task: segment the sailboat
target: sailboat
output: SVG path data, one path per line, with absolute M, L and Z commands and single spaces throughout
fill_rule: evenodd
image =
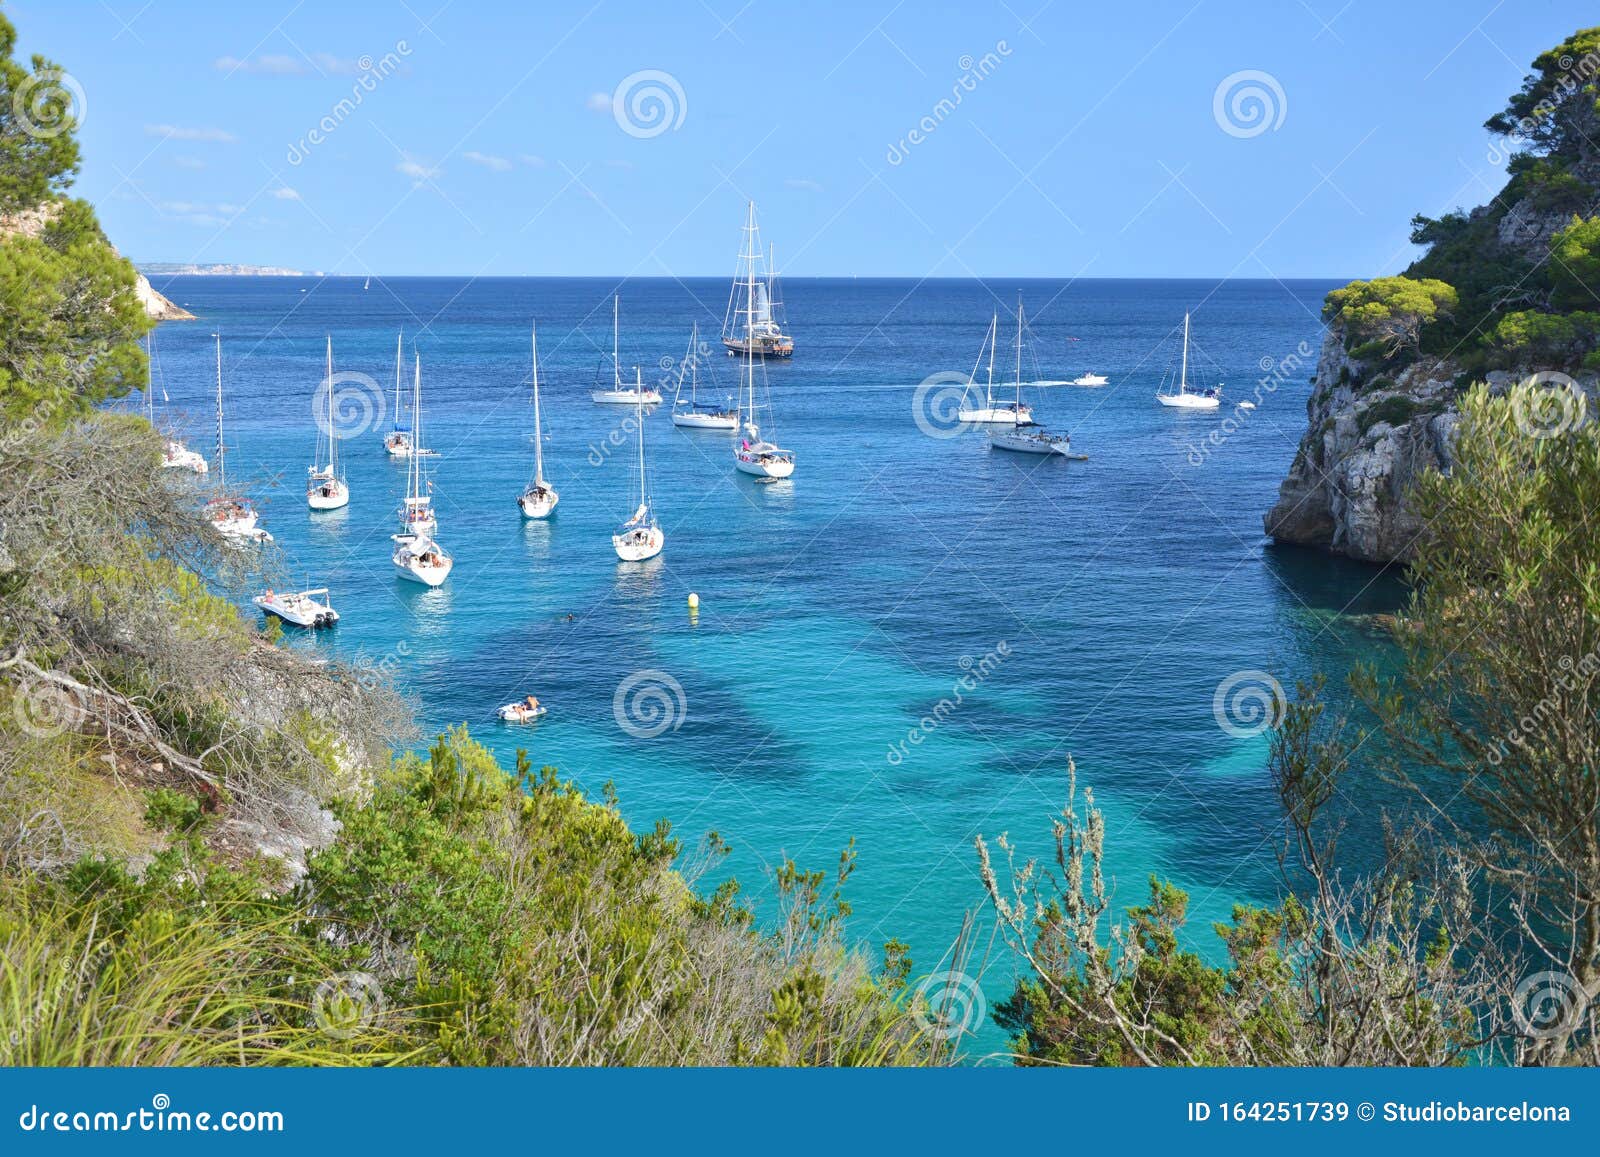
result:
M 327 340 L 326 373 L 323 385 L 327 395 L 326 433 L 327 439 L 327 465 L 323 467 L 321 459 L 323 423 L 319 421 L 317 453 L 308 469 L 307 502 L 313 511 L 327 511 L 345 507 L 350 501 L 349 488 L 339 469 L 337 460 L 339 439 L 336 424 L 336 405 L 332 366 L 331 341 L 330 335 Z
M 645 438 L 643 400 L 636 402 L 638 450 L 639 504 L 630 518 L 623 523 L 611 538 L 619 560 L 626 562 L 644 561 L 660 554 L 664 547 L 665 537 L 656 520 L 648 493 L 645 452 Z
M 404 458 L 411 455 L 413 447 L 411 425 L 404 415 L 402 396 L 402 383 L 403 373 L 402 352 L 403 332 L 397 338 L 394 415 L 390 431 L 385 436 L 384 443 L 386 451 L 392 456 Z
M 764 479 L 776 480 L 791 477 L 795 468 L 795 457 L 792 451 L 786 450 L 763 438 L 759 426 L 755 383 L 756 365 L 753 349 L 747 346 L 745 353 L 745 378 L 748 383 L 747 401 L 742 405 L 743 433 L 734 451 L 736 468 L 742 472 Z
M 409 459 L 407 493 L 401 511 L 402 532 L 391 536 L 396 545 L 391 559 L 399 577 L 433 587 L 441 585 L 447 578 L 453 566 L 453 558 L 432 538 L 437 526 L 431 503 L 432 483 L 426 477 L 423 455 L 415 454 Z M 420 359 L 416 359 L 412 408 L 414 432 L 420 442 L 422 426 Z
M 1033 424 L 1032 409 L 1018 401 L 1012 404 L 996 403 L 993 391 L 993 376 L 997 339 L 998 313 L 993 318 L 973 371 L 969 376 L 967 388 L 958 411 L 958 420 L 963 423 L 1002 423 L 1015 426 Z M 981 406 L 973 395 L 976 382 L 977 366 L 983 363 L 985 350 L 988 354 L 985 388 Z
M 1021 416 L 1025 408 L 1022 402 L 1022 347 L 1025 324 L 1023 306 L 1019 295 L 1017 314 L 1018 320 L 1016 355 L 1015 401 L 1013 407 L 1013 422 L 1010 428 L 998 426 L 990 430 L 989 439 L 991 448 L 1023 453 L 1071 456 L 1070 436 L 1052 434 L 1036 426 L 1024 425 Z
M 535 467 L 533 478 L 519 499 L 519 505 L 524 517 L 531 519 L 546 519 L 553 513 L 560 499 L 557 491 L 545 481 L 542 472 L 542 431 L 540 410 L 536 326 L 532 333 L 533 390 Z
M 698 369 L 700 363 L 698 329 L 696 324 L 692 330 L 688 351 L 684 360 L 680 363 L 671 422 L 676 426 L 697 429 L 737 430 L 739 423 L 738 410 L 699 404 L 697 399 Z M 686 400 L 681 396 L 685 377 L 689 378 L 691 389 L 690 398 Z
M 793 338 L 783 333 L 776 316 L 780 308 L 776 298 L 776 276 L 774 270 L 774 259 L 770 252 L 764 273 L 756 273 L 762 257 L 754 203 L 748 202 L 747 223 L 723 327 L 722 342 L 731 355 L 743 353 L 764 357 L 790 358 L 794 351 Z
M 1187 372 L 1190 325 L 1190 314 L 1186 312 L 1184 318 L 1184 329 L 1180 375 L 1176 393 L 1157 393 L 1156 398 L 1163 406 L 1187 409 L 1215 409 L 1220 406 L 1221 386 L 1200 390 L 1191 390 L 1187 385 Z
M 365 280 L 363 287 L 364 290 L 370 290 L 371 279 L 369 275 Z
M 216 344 L 217 482 L 217 496 L 206 503 L 203 514 L 214 528 L 232 542 L 240 544 L 272 541 L 271 534 L 258 525 L 258 515 L 248 498 L 230 493 L 227 487 L 225 464 L 226 451 L 222 381 L 222 362 L 219 332 L 215 334 Z
M 618 338 L 620 297 L 614 295 L 613 340 L 613 387 L 609 389 L 597 389 L 591 392 L 592 401 L 600 404 L 657 405 L 662 401 L 660 393 L 654 389 L 643 386 L 639 369 L 635 366 L 636 382 L 632 388 L 625 388 L 621 382 Z
M 163 451 L 161 465 L 164 469 L 176 468 L 187 469 L 197 474 L 206 474 L 209 468 L 206 459 L 199 452 L 188 449 L 182 441 L 163 432 Z M 154 369 L 153 334 L 146 334 L 147 380 L 145 388 L 146 417 L 152 428 L 156 428 L 156 417 L 154 401 Z

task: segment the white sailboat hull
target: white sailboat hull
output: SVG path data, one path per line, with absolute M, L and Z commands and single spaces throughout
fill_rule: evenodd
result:
M 664 532 L 657 527 L 650 527 L 612 536 L 613 546 L 620 561 L 627 562 L 635 562 L 647 560 L 660 554 L 664 548 Z
M 186 469 L 198 474 L 207 474 L 209 469 L 207 461 L 201 454 L 185 447 L 181 441 L 169 440 L 165 446 L 162 464 L 163 468 L 177 468 Z
M 760 452 L 740 450 L 735 453 L 735 466 L 742 472 L 753 476 L 780 479 L 788 478 L 793 474 L 795 467 L 794 457 L 785 451 Z
M 541 489 L 531 489 L 524 492 L 518 500 L 522 515 L 528 519 L 546 519 L 553 513 L 559 501 L 559 495 L 553 488 L 546 486 Z
M 958 420 L 963 423 L 979 424 L 1034 425 L 1031 408 L 1026 406 L 1021 407 L 1021 422 L 1017 422 L 1017 411 L 1013 406 L 999 406 L 964 408 L 958 410 Z
M 1157 394 L 1156 398 L 1164 406 L 1172 408 L 1202 410 L 1218 409 L 1220 403 L 1220 399 L 1197 394 L 1185 393 L 1177 394 Z
M 410 456 L 412 449 L 409 437 L 401 432 L 392 432 L 384 438 L 385 451 L 392 457 L 401 458 L 406 458 Z
M 392 557 L 392 562 L 399 577 L 431 587 L 438 587 L 447 579 L 453 567 L 453 559 L 428 538 L 419 536 L 398 535 L 393 537 L 398 545 Z
M 330 511 L 346 507 L 350 500 L 349 488 L 342 480 L 334 479 L 320 483 L 315 483 L 307 490 L 307 504 L 314 511 Z
M 721 414 L 691 411 L 675 411 L 672 415 L 672 422 L 674 426 L 693 429 L 736 430 L 740 423 L 737 414 Z
M 1011 432 L 993 431 L 990 435 L 991 448 L 1014 452 L 1041 455 L 1070 455 L 1070 439 L 1038 432 Z
M 651 406 L 659 405 L 663 399 L 657 390 L 647 389 L 642 391 L 628 390 L 596 390 L 591 392 L 591 397 L 594 402 L 600 404 L 638 406 L 638 405 Z

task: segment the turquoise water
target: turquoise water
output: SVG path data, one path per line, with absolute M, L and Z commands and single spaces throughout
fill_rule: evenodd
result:
M 1195 380 L 1250 398 L 1263 369 L 1320 340 L 1317 307 L 1332 282 L 1158 282 L 794 281 L 785 287 L 797 356 L 767 370 L 779 438 L 799 459 L 792 481 L 762 486 L 732 470 L 729 435 L 674 429 L 663 413 L 647 420 L 654 494 L 668 546 L 653 564 L 618 565 L 608 535 L 630 511 L 632 444 L 601 452 L 626 410 L 594 405 L 587 395 L 610 348 L 610 280 L 545 279 L 326 280 L 174 278 L 163 288 L 203 320 L 162 326 L 157 343 L 163 386 L 196 445 L 210 445 L 211 329 L 223 331 L 233 476 L 251 479 L 292 581 L 330 585 L 344 622 L 298 644 L 330 653 L 394 666 L 428 730 L 461 720 L 507 757 L 519 745 L 594 791 L 613 780 L 628 818 L 641 827 L 665 815 L 687 839 L 714 828 L 735 848 L 729 866 L 757 899 L 767 898 L 766 872 L 784 856 L 827 868 L 852 835 L 859 849 L 852 932 L 863 941 L 908 940 L 919 971 L 933 970 L 981 896 L 971 839 L 1008 831 L 1025 854 L 1047 855 L 1070 755 L 1107 814 L 1109 858 L 1121 903 L 1140 901 L 1150 872 L 1190 889 L 1198 943 L 1235 902 L 1274 895 L 1276 809 L 1265 774 L 1266 737 L 1227 734 L 1213 716 L 1214 689 L 1235 671 L 1340 674 L 1372 644 L 1338 612 L 1393 609 L 1397 585 L 1374 569 L 1268 544 L 1260 526 L 1304 427 L 1311 358 L 1248 414 L 1171 412 L 1152 399 L 1187 308 L 1193 310 Z M 447 586 L 433 592 L 393 577 L 388 537 L 405 470 L 382 452 L 380 424 L 344 445 L 353 502 L 344 512 L 312 516 L 303 505 L 303 471 L 315 445 L 310 406 L 330 332 L 337 366 L 392 387 L 395 333 L 421 353 L 440 532 L 457 563 Z M 1040 390 L 1033 398 L 1041 421 L 1071 433 L 1084 463 L 991 452 L 981 435 L 930 438 L 913 421 L 914 386 L 930 373 L 970 369 L 993 311 L 1012 303 L 1023 291 L 1042 379 L 1108 373 L 1108 388 Z M 681 357 L 694 320 L 714 336 L 728 295 L 725 281 L 621 283 L 623 364 L 658 379 L 661 359 Z M 539 324 L 548 475 L 563 497 L 552 522 L 524 523 L 514 502 L 531 470 L 527 330 Z M 675 725 L 648 739 L 624 732 L 613 709 L 618 686 L 639 671 L 665 672 L 683 691 L 667 694 Z M 497 724 L 495 707 L 533 691 L 551 714 L 525 729 Z M 976 684 L 915 743 L 896 748 L 966 675 Z M 1002 959 L 985 978 L 991 999 L 1009 989 L 1013 969 Z M 1226 422 L 1237 427 L 1205 456 L 1196 449 Z M 730 366 L 716 365 L 718 397 L 734 389 Z

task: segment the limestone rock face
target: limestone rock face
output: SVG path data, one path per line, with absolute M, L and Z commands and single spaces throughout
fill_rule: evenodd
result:
M 44 231 L 60 210 L 60 202 L 48 202 L 35 208 L 9 215 L 0 215 L 0 240 L 10 236 L 37 237 Z M 154 288 L 143 274 L 138 274 L 135 291 L 148 316 L 156 320 L 193 320 L 195 316 L 172 302 Z
M 1346 353 L 1342 328 L 1334 325 L 1326 335 L 1308 408 L 1309 424 L 1275 506 L 1263 517 L 1266 532 L 1281 541 L 1319 547 L 1370 562 L 1406 561 L 1414 552 L 1422 527 L 1406 501 L 1411 485 L 1429 468 L 1447 470 L 1455 416 L 1452 406 L 1455 373 L 1450 364 L 1426 361 L 1407 368 L 1394 380 L 1364 381 L 1363 367 Z
M 143 274 L 138 274 L 135 290 L 149 317 L 159 321 L 174 320 L 194 320 L 195 316 L 174 303 L 154 288 Z

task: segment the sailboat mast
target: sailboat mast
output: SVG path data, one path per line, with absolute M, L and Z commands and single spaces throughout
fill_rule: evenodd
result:
M 420 402 L 420 354 L 416 354 L 415 361 L 413 396 L 413 416 L 412 420 L 413 446 L 409 464 L 409 498 L 421 499 L 421 464 L 423 444 L 422 439 L 422 412 Z
M 642 509 L 647 503 L 645 475 L 645 450 L 644 446 L 645 434 L 643 417 L 642 390 L 636 392 L 636 420 L 638 428 L 638 442 L 640 494 L 640 504 Z
M 1184 331 L 1180 378 L 1180 393 L 1187 393 L 1186 379 L 1187 361 L 1189 338 L 1190 316 L 1186 311 L 1184 321 Z
M 1023 326 L 1023 309 L 1022 300 L 1019 293 L 1018 311 L 1018 326 L 1016 344 L 1016 394 L 1014 416 L 1014 426 L 1021 426 L 1021 419 L 1022 400 L 1021 393 L 1021 373 Z
M 337 452 L 337 439 L 335 422 L 336 414 L 333 379 L 331 347 L 331 335 L 327 335 L 325 386 L 328 397 L 329 476 L 336 476 Z
M 746 318 L 745 337 L 749 400 L 746 424 L 754 430 L 756 417 L 755 402 L 753 345 L 754 347 L 755 279 L 755 256 L 756 234 L 754 200 L 748 203 L 746 251 Z
M 219 330 L 214 334 L 216 346 L 216 390 L 218 479 L 219 489 L 226 490 L 225 466 L 225 444 L 223 422 L 222 365 Z
M 621 390 L 618 331 L 619 327 L 619 305 L 620 299 L 619 295 L 614 295 L 613 353 L 614 381 L 614 389 Z
M 998 315 L 996 311 L 992 318 L 991 327 L 988 337 L 989 353 L 986 388 L 986 407 L 992 410 L 993 404 L 993 396 L 992 392 L 994 364 L 996 352 Z
M 698 323 L 692 327 L 689 357 L 690 361 L 691 383 L 691 410 L 697 410 L 698 349 Z
M 148 331 L 145 338 L 147 361 L 147 380 L 145 390 L 145 400 L 148 420 L 153 428 L 154 422 L 153 393 L 153 369 L 152 334 Z
M 535 444 L 535 482 L 537 486 L 543 486 L 542 467 L 542 433 L 540 416 L 536 326 L 534 326 L 532 332 L 533 388 L 533 397 L 535 428 L 534 440 Z
M 403 343 L 403 331 L 397 334 L 395 396 L 395 410 L 394 423 L 398 427 L 402 412 L 401 399 L 401 393 L 403 373 L 402 347 Z

